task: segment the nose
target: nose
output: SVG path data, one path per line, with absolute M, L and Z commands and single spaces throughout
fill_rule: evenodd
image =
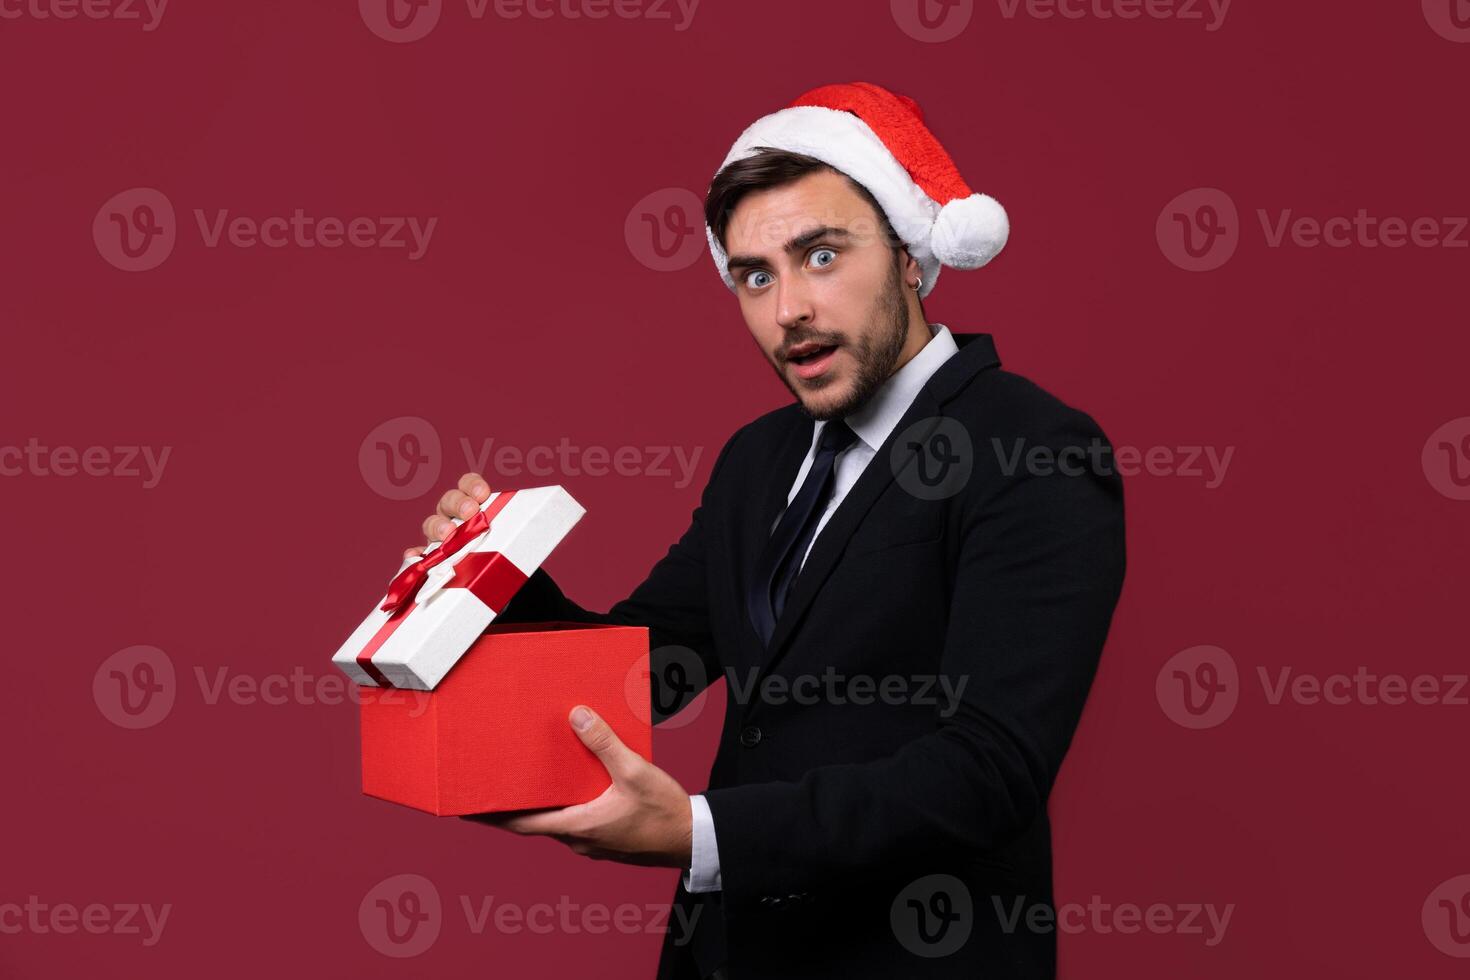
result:
M 805 284 L 800 276 L 787 275 L 780 278 L 777 284 L 777 300 L 776 315 L 778 323 L 786 330 L 801 326 L 809 326 L 814 318 L 814 311 L 810 296 Z

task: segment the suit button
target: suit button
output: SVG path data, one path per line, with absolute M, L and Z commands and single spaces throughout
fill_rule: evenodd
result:
M 763 732 L 758 726 L 746 726 L 741 730 L 739 738 L 741 745 L 747 748 L 751 748 L 760 743 L 763 737 Z

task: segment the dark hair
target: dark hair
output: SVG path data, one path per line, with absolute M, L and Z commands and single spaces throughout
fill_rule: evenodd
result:
M 744 196 L 752 192 L 770 189 L 793 182 L 811 173 L 825 170 L 842 175 L 858 194 L 870 204 L 877 215 L 885 240 L 892 248 L 901 249 L 905 245 L 894 232 L 883 209 L 867 188 L 836 168 L 811 156 L 767 147 L 758 147 L 754 155 L 730 163 L 716 175 L 709 188 L 705 202 L 705 219 L 721 247 L 725 248 L 725 237 L 733 211 Z

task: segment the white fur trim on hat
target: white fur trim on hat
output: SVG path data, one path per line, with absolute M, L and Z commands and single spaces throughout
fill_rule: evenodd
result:
M 867 188 L 883 209 L 891 225 L 919 266 L 924 283 L 918 295 L 926 296 L 938 280 L 941 260 L 930 247 L 935 224 L 941 213 L 940 206 L 917 185 L 905 169 L 865 122 L 850 112 L 815 106 L 789 107 L 758 119 L 742 133 L 716 172 L 736 160 L 755 155 L 758 147 L 766 146 L 811 156 L 841 171 Z M 707 225 L 707 237 L 715 264 L 728 288 L 736 288 L 728 269 L 728 256 Z M 969 219 L 960 214 L 961 223 Z
M 998 201 L 988 195 L 977 193 L 965 198 L 957 198 L 942 207 L 932 230 L 931 247 L 943 265 L 958 269 L 973 269 L 986 265 L 1004 246 L 1008 237 L 1009 227 L 1007 214 Z

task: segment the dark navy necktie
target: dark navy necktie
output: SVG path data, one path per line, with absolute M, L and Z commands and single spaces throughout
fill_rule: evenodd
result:
M 856 440 L 856 435 L 843 420 L 831 420 L 825 424 L 810 468 L 801 487 L 782 515 L 758 560 L 747 597 L 748 613 L 764 645 L 768 644 L 786 601 L 831 495 L 835 457 Z

